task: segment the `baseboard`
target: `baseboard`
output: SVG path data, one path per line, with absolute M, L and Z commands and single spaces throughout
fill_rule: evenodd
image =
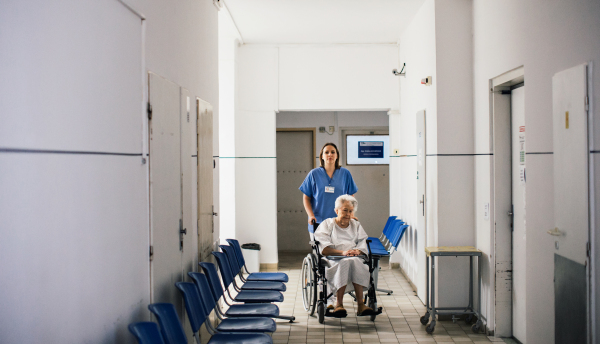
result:
M 402 273 L 409 283 L 413 291 L 413 292 L 417 293 L 417 288 L 416 286 L 410 278 L 409 278 L 407 274 L 404 270 L 399 263 L 391 263 L 394 264 L 398 264 L 398 267 L 401 273 Z
M 261 263 L 260 266 L 260 271 L 277 271 L 278 269 L 278 263 Z

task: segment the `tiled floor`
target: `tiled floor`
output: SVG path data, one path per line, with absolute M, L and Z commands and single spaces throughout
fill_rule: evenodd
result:
M 274 343 L 408 343 L 479 343 L 502 342 L 502 339 L 472 333 L 470 327 L 462 321 L 455 323 L 451 321 L 438 321 L 434 333 L 430 335 L 426 333 L 425 326 L 421 325 L 419 319 L 426 309 L 423 304 L 416 296 L 406 278 L 396 269 L 392 270 L 387 268 L 387 262 L 383 262 L 379 277 L 379 287 L 394 290 L 393 294 L 389 295 L 378 293 L 378 304 L 383 307 L 383 313 L 377 316 L 375 322 L 371 322 L 368 317 L 356 317 L 356 304 L 348 294 L 344 299 L 344 305 L 348 312 L 348 317 L 341 319 L 325 317 L 325 324 L 319 324 L 316 316 L 310 316 L 304 311 L 300 283 L 300 272 L 302 259 L 307 254 L 300 254 L 280 253 L 279 270 L 288 273 L 290 280 L 287 284 L 287 290 L 284 294 L 285 301 L 279 305 L 281 313 L 287 315 L 293 314 L 297 319 L 293 324 L 283 320 L 277 320 L 277 330 L 273 335 Z

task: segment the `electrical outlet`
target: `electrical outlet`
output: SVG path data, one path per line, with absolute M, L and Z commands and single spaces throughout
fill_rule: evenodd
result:
M 325 127 L 319 127 L 319 132 L 321 133 L 325 133 Z
M 333 126 L 329 126 L 329 133 L 333 133 L 335 129 L 335 127 Z

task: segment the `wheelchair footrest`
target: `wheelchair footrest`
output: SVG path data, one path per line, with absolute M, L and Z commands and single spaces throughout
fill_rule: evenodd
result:
M 326 309 L 324 316 L 326 317 L 343 318 L 347 317 L 347 313 L 341 314 L 337 313 L 337 314 L 331 309 Z
M 357 313 L 357 316 L 365 316 L 378 315 L 382 313 L 382 307 L 378 307 L 377 310 L 376 309 L 374 313 L 373 313 L 358 315 Z

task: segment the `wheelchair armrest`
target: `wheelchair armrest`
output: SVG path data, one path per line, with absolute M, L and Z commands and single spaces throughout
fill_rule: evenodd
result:
M 367 258 L 365 255 L 351 256 L 345 256 L 332 255 L 328 256 L 325 256 L 325 258 L 330 259 L 338 259 L 351 258 L 355 257 L 364 258 L 362 259 Z

